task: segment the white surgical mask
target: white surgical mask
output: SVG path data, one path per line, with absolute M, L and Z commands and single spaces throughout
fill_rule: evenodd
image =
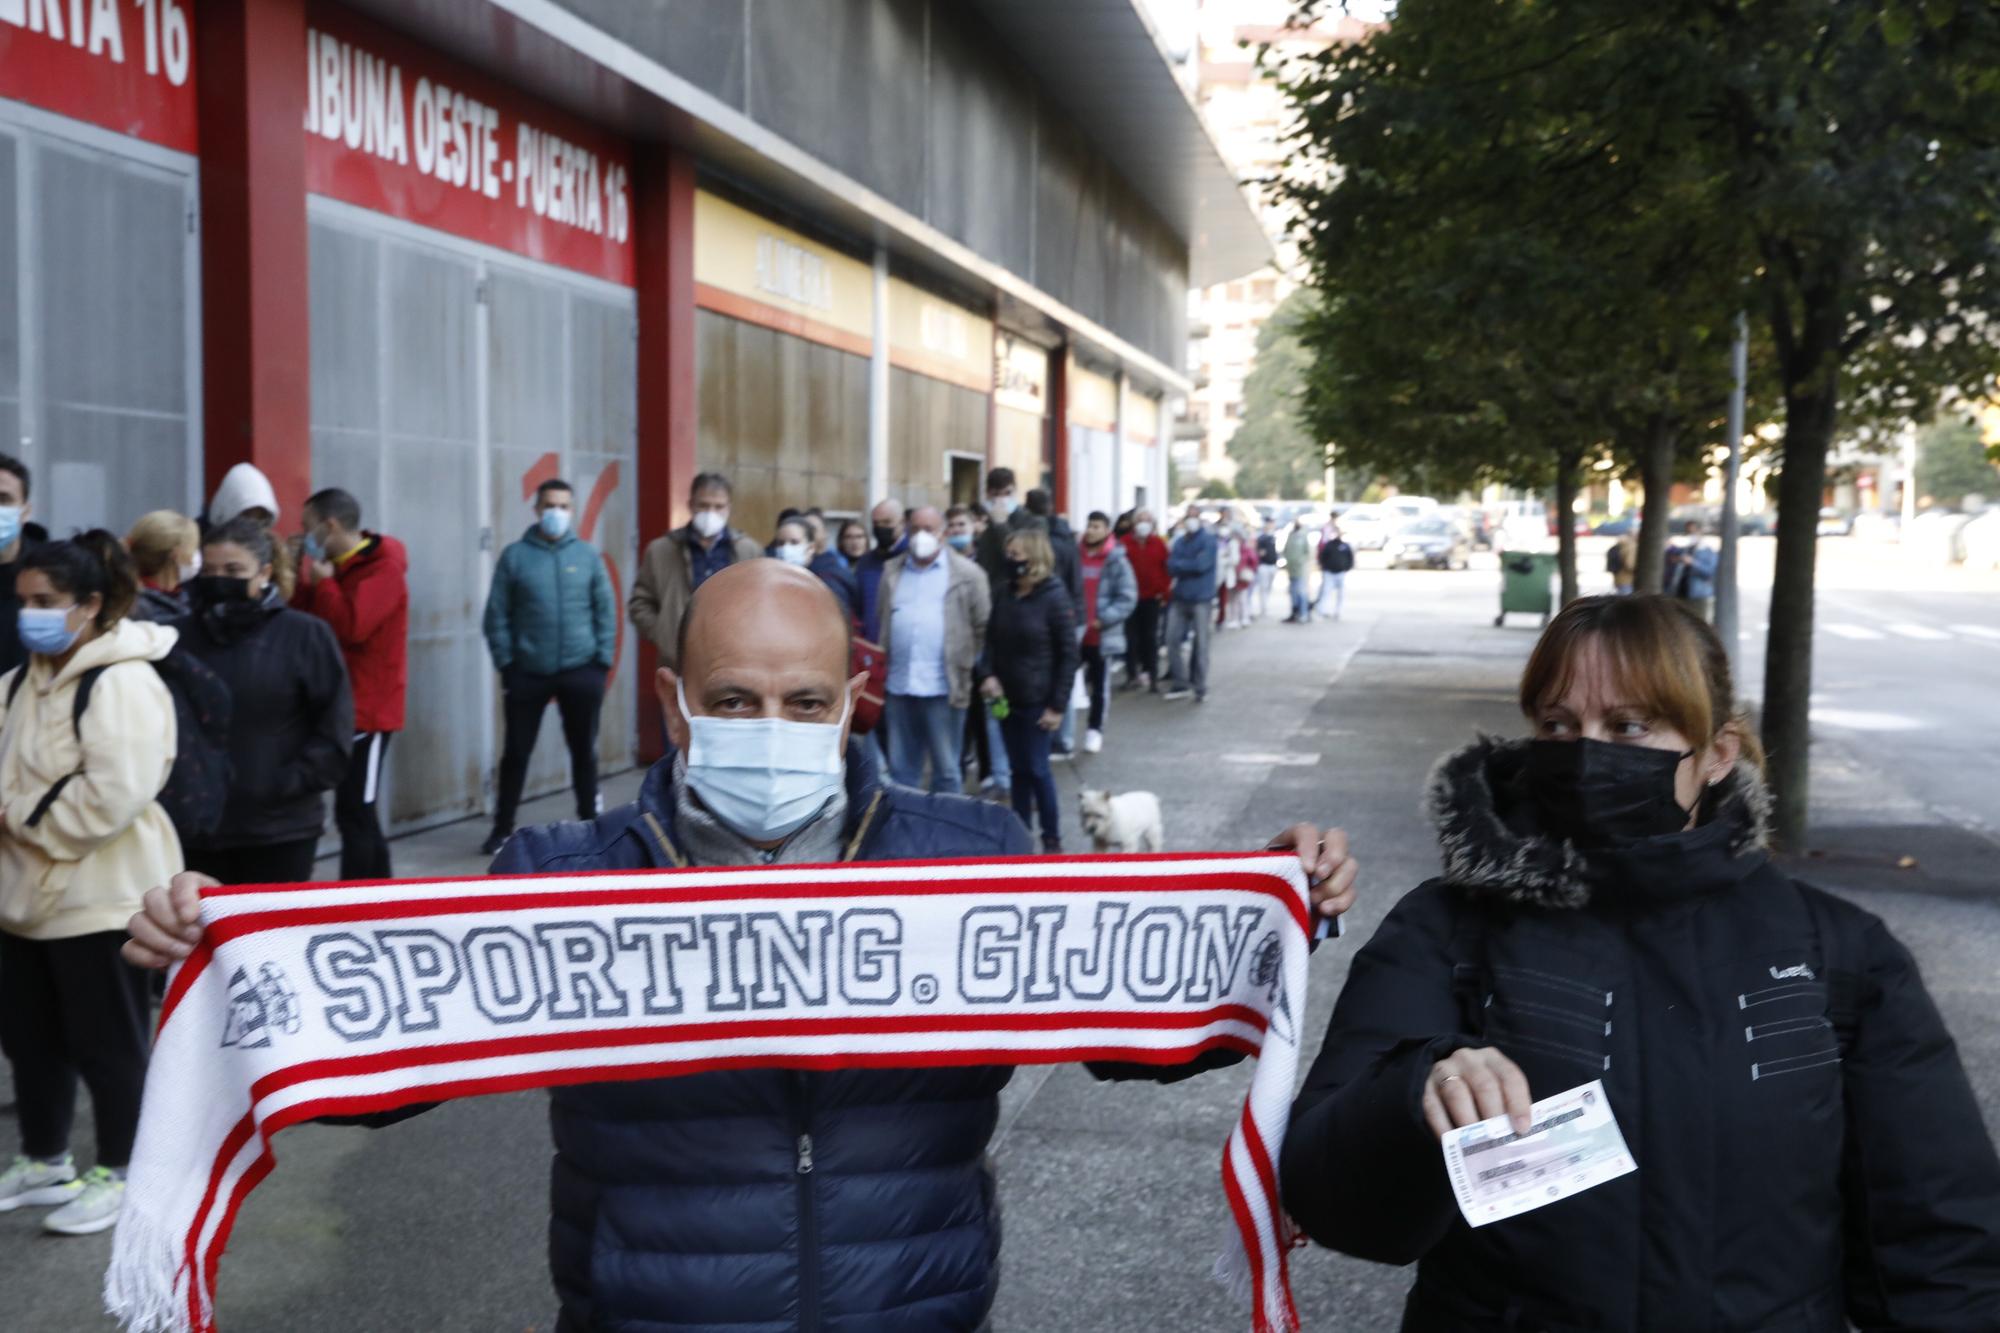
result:
M 785 839 L 813 818 L 843 785 L 845 774 L 841 738 L 852 698 L 843 691 L 842 719 L 834 723 L 801 723 L 782 718 L 715 718 L 692 715 L 682 685 L 677 681 L 678 704 L 691 732 L 686 760 L 688 785 L 710 813 L 746 840 L 761 842 Z
M 988 504 L 988 512 L 995 520 L 1005 521 L 1017 506 L 1013 496 L 1001 496 L 989 497 Z
M 808 545 L 801 543 L 780 543 L 775 549 L 777 558 L 791 565 L 804 566 L 808 564 Z
M 714 538 L 722 532 L 727 522 L 727 516 L 725 512 L 713 510 L 702 510 L 693 516 L 692 523 L 697 533 L 705 540 Z
M 1133 530 L 1137 537 L 1143 540 L 1152 537 L 1154 530 L 1154 525 L 1149 521 L 1140 521 L 1135 524 Z
M 177 566 L 179 582 L 185 583 L 198 576 L 202 568 L 202 559 L 200 551 L 196 550 L 193 554 L 190 562 Z
M 927 563 L 938 553 L 940 542 L 936 535 L 926 530 L 913 531 L 909 539 L 909 550 L 918 563 Z
M 569 510 L 560 508 L 548 508 L 540 512 L 539 525 L 545 536 L 552 540 L 559 540 L 569 531 L 571 515 Z

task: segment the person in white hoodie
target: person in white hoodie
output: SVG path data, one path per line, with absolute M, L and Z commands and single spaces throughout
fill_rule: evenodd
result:
M 225 475 L 208 506 L 207 521 L 209 528 L 221 527 L 242 514 L 256 517 L 268 527 L 275 525 L 282 513 L 272 485 L 267 476 L 253 464 L 245 462 L 233 465 Z
M 120 957 L 124 926 L 149 889 L 183 868 L 182 850 L 172 822 L 157 800 L 177 756 L 174 700 L 152 664 L 167 656 L 178 639 L 174 628 L 128 618 L 139 588 L 135 568 L 117 537 L 101 530 L 39 547 L 24 557 L 17 579 L 27 663 L 0 679 L 0 1046 L 12 1068 L 21 1136 L 20 1152 L 0 1176 L 0 1212 L 33 1205 L 62 1205 L 43 1222 L 52 1233 L 89 1234 L 112 1226 L 118 1215 L 139 1112 L 150 1041 L 149 993 L 144 975 Z M 69 1147 L 78 1078 L 91 1091 L 98 1161 L 79 1178 Z M 77 711 L 79 688 L 90 677 L 87 706 Z

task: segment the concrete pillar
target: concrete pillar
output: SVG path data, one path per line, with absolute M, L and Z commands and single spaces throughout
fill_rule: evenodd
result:
M 890 401 L 889 260 L 887 250 L 878 246 L 875 253 L 873 271 L 873 336 L 868 385 L 869 434 L 866 506 L 872 506 L 890 495 L 889 423 Z

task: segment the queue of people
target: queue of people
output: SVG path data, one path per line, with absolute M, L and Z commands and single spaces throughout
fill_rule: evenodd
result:
M 143 974 L 120 957 L 125 926 L 147 890 L 179 872 L 197 872 L 209 883 L 278 884 L 310 881 L 332 792 L 346 878 L 387 878 L 391 872 L 377 804 L 382 746 L 403 725 L 408 597 L 401 544 L 363 528 L 358 501 L 331 487 L 308 499 L 296 533 L 281 534 L 279 502 L 263 473 L 241 464 L 224 476 L 201 521 L 166 509 L 144 515 L 123 539 L 98 529 L 57 540 L 25 521 L 32 508 L 32 474 L 20 461 L 0 455 L 1 654 L 16 654 L 0 681 L 0 1046 L 12 1069 L 22 1143 L 0 1178 L 0 1210 L 45 1206 L 48 1232 L 93 1235 L 118 1220 L 151 1039 L 151 992 Z M 92 1097 L 96 1161 L 79 1172 L 70 1141 L 79 1081 Z

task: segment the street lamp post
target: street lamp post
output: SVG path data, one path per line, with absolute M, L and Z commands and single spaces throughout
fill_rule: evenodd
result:
M 1739 533 L 1738 494 L 1744 426 L 1747 371 L 1747 315 L 1739 310 L 1731 349 L 1732 383 L 1727 415 L 1727 451 L 1715 609 L 1715 626 L 1733 666 L 1739 655 L 1739 610 L 1738 561 Z

